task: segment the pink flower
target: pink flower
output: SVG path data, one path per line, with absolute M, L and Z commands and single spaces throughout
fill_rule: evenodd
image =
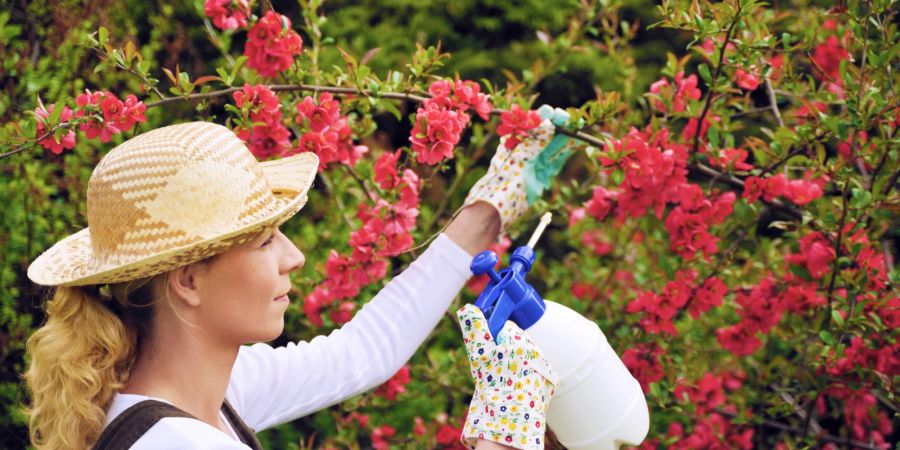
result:
M 250 4 L 248 0 L 206 0 L 204 4 L 204 13 L 208 16 L 213 19 L 213 23 L 222 30 L 235 29 L 247 26 L 247 19 L 251 14 Z
M 734 80 L 736 84 L 740 87 L 749 91 L 756 90 L 760 83 L 759 78 L 755 75 L 742 69 L 737 69 L 735 72 Z
M 124 103 L 109 92 L 104 91 L 92 92 L 86 90 L 84 94 L 80 94 L 76 99 L 76 104 L 79 108 L 75 113 L 75 117 L 89 117 L 88 121 L 81 124 L 80 129 L 89 140 L 98 137 L 102 143 L 110 141 L 113 135 L 130 130 L 136 123 L 147 121 L 143 114 L 147 107 L 133 95 L 128 96 Z
M 747 171 L 753 169 L 753 165 L 749 164 L 745 162 L 748 156 L 748 152 L 744 150 L 735 148 L 722 149 L 719 153 L 720 155 L 718 158 L 710 156 L 710 162 L 714 167 L 729 170 Z
M 333 323 L 337 325 L 341 325 L 346 323 L 350 321 L 353 317 L 353 313 L 356 307 L 355 303 L 349 301 L 345 301 L 340 303 L 338 307 L 332 311 L 330 317 Z
M 689 100 L 696 100 L 700 99 L 702 94 L 698 87 L 698 80 L 695 74 L 685 77 L 683 70 L 675 75 L 674 84 L 674 92 L 670 83 L 667 79 L 663 78 L 653 83 L 650 88 L 650 92 L 657 95 L 660 99 L 654 99 L 654 108 L 664 112 L 668 112 L 668 108 L 662 100 L 671 100 L 673 113 L 685 112 Z
M 385 152 L 381 154 L 374 165 L 374 180 L 379 184 L 381 188 L 386 190 L 395 188 L 400 183 L 400 178 L 397 173 L 397 162 L 403 150 L 398 150 L 394 152 Z
M 428 103 L 425 108 L 419 108 L 411 134 L 412 149 L 416 152 L 418 162 L 430 165 L 435 165 L 446 159 L 452 158 L 455 145 L 459 142 L 462 130 L 468 122 L 468 116 L 439 106 L 433 103 Z
M 676 89 L 673 99 L 673 112 L 681 112 L 685 111 L 689 100 L 699 100 L 702 94 L 698 86 L 698 80 L 696 73 L 684 78 L 684 71 L 677 73 L 674 80 Z
M 248 57 L 247 66 L 256 70 L 263 77 L 276 77 L 280 72 L 289 68 L 293 63 L 294 57 L 302 51 L 303 45 L 302 39 L 291 27 L 291 21 L 287 17 L 270 10 L 248 32 L 244 53 Z
M 62 136 L 58 137 L 51 135 L 39 141 L 37 143 L 55 154 L 61 154 L 64 149 L 73 149 L 76 143 L 76 136 L 74 130 L 70 129 Z M 37 128 L 36 135 L 39 137 L 47 133 L 46 121 L 54 110 L 54 105 L 50 105 L 49 111 L 41 104 L 36 108 L 34 112 L 37 119 Z M 68 106 L 64 106 L 60 116 L 60 125 L 68 123 L 74 116 L 72 111 Z
M 822 196 L 825 180 L 820 178 L 813 180 L 805 180 L 797 179 L 788 181 L 785 190 L 785 196 L 797 205 L 804 205 Z
M 497 133 L 501 136 L 508 136 L 504 143 L 505 147 L 509 149 L 513 149 L 518 145 L 522 138 L 528 137 L 528 131 L 539 126 L 541 122 L 539 114 L 535 111 L 524 111 L 518 104 L 514 104 L 509 111 L 501 112 L 501 122 L 497 127 Z
M 310 96 L 306 96 L 296 107 L 298 114 L 297 121 L 301 124 L 306 123 L 312 131 L 319 132 L 337 123 L 340 118 L 340 104 L 333 97 L 331 93 L 325 92 L 319 96 L 318 103 Z

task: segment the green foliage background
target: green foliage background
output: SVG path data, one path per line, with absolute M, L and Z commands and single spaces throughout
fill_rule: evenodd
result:
M 644 92 L 672 62 L 667 54 L 686 55 L 691 32 L 646 26 L 663 19 L 649 0 L 602 0 L 589 9 L 579 0 L 552 2 L 534 0 L 370 1 L 331 1 L 322 6 L 321 37 L 313 36 L 302 15 L 302 2 L 272 1 L 274 9 L 291 18 L 306 42 L 324 38 L 319 63 L 324 84 L 339 82 L 344 63 L 337 46 L 358 57 L 379 48 L 367 65 L 379 76 L 410 64 L 417 45 L 438 45 L 453 56 L 435 73 L 507 87 L 539 104 L 577 107 L 598 97 L 598 92 L 619 92 L 626 109 L 606 128 L 618 136 L 630 125 L 646 123 L 650 115 Z M 18 126 L 41 98 L 45 104 L 72 97 L 86 89 L 105 89 L 121 95 L 144 92 L 140 78 L 112 67 L 94 70 L 103 59 L 86 37 L 102 26 L 110 30 L 110 41 L 117 47 L 133 41 L 145 61 L 151 61 L 150 76 L 165 80 L 161 68 L 179 68 L 197 78 L 229 65 L 229 55 L 240 55 L 246 33 L 210 34 L 211 24 L 203 20 L 202 1 L 66 1 L 50 2 L 5 1 L 0 13 L 0 143 L 7 144 L 22 133 Z M 25 366 L 23 342 L 43 318 L 40 306 L 48 291 L 29 283 L 24 273 L 30 261 L 57 240 L 86 225 L 84 195 L 91 168 L 105 151 L 129 136 L 118 136 L 108 144 L 84 140 L 75 149 L 56 156 L 37 146 L 0 161 L 0 362 L 0 448 L 22 448 L 28 443 L 22 405 L 27 401 L 20 377 Z M 414 417 L 460 417 L 472 392 L 454 322 L 447 318 L 413 359 L 413 382 L 396 403 L 368 393 L 335 407 L 263 434 L 268 449 L 320 444 L 325 436 L 343 444 L 367 441 L 367 432 L 341 425 L 340 415 L 356 410 L 379 411 L 372 421 L 397 426 L 397 444 L 414 448 L 425 444 L 410 435 Z M 321 279 L 328 250 L 345 244 L 349 230 L 338 205 L 353 205 L 362 196 L 349 176 L 318 183 L 304 212 L 284 228 L 306 254 L 308 263 L 294 278 L 299 293 L 309 292 Z M 636 333 L 610 304 L 587 303 L 572 299 L 568 291 L 575 281 L 593 282 L 614 272 L 603 268 L 612 260 L 578 259 L 579 242 L 560 232 L 551 235 L 537 257 L 560 262 L 539 271 L 534 284 L 547 298 L 558 299 L 594 317 L 614 345 L 631 341 Z M 497 141 L 487 126 L 478 122 L 463 140 L 474 152 L 460 156 L 444 172 L 428 174 L 419 224 L 440 224 L 465 195 L 465 189 L 449 190 L 461 168 L 476 162 L 480 168 L 464 174 L 460 186 L 470 186 L 483 171 Z M 198 117 L 226 118 L 222 100 L 149 109 L 141 131 Z M 675 255 L 644 250 L 631 255 L 638 284 L 660 287 L 682 261 Z M 375 113 L 366 142 L 371 148 L 394 148 L 408 144 L 410 124 L 382 111 Z M 770 14 L 802 24 L 815 24 L 827 2 L 800 1 L 774 5 Z M 279 341 L 308 339 L 329 329 L 313 330 L 299 308 L 290 310 L 285 334 Z M 746 254 L 776 256 L 786 251 L 774 240 L 754 239 Z M 748 117 L 734 133 L 738 138 L 762 135 L 768 119 Z M 637 227 L 658 245 L 667 239 L 654 218 L 648 218 Z M 755 216 L 751 206 L 737 204 L 738 226 L 752 227 Z M 742 277 L 762 269 L 743 259 L 745 267 L 726 268 L 722 276 Z M 581 182 L 588 178 L 581 154 L 566 177 Z M 585 198 L 589 184 L 575 182 L 560 199 Z M 604 18 L 566 33 L 586 9 Z M 885 211 L 873 213 L 879 223 L 895 226 L 890 239 L 897 239 L 897 218 Z M 684 339 L 689 343 L 714 340 L 714 336 L 692 328 Z M 653 413 L 669 422 L 682 414 L 677 408 Z M 435 227 L 422 226 L 414 235 L 417 243 L 427 239 Z M 791 363 L 782 358 L 762 362 L 767 370 Z M 395 273 L 405 267 L 413 256 L 405 255 L 393 263 Z M 363 161 L 358 169 L 363 177 L 371 173 L 371 161 Z M 674 355 L 681 364 L 690 365 L 695 354 Z M 402 114 L 414 113 L 415 105 L 400 104 Z M 374 285 L 360 296 L 369 299 L 381 285 Z M 698 373 L 714 361 L 698 359 Z M 612 236 L 626 243 L 629 237 L 624 231 Z M 512 232 L 518 238 L 532 220 Z M 467 291 L 458 301 L 474 300 Z M 688 72 L 695 72 L 696 62 L 688 62 Z M 620 300 L 634 293 L 618 292 Z M 895 65 L 896 47 L 889 56 Z M 896 154 L 888 162 L 896 168 Z

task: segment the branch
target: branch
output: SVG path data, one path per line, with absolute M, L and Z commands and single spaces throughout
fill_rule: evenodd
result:
M 841 251 L 841 243 L 843 236 L 843 231 L 848 209 L 848 205 L 847 196 L 850 183 L 846 181 L 844 187 L 842 194 L 842 201 L 843 203 L 841 217 L 838 226 L 838 235 L 835 244 L 835 257 L 832 266 L 832 274 L 827 295 L 828 303 L 828 315 L 826 318 L 826 323 L 830 324 L 833 308 L 833 296 L 835 283 L 838 271 L 839 270 L 838 263 Z
M 777 101 L 773 87 L 768 76 L 765 76 L 765 85 L 769 100 L 770 104 L 770 108 L 779 126 L 783 128 L 785 125 L 779 110 L 777 106 Z
M 702 135 L 703 122 L 711 106 L 712 100 L 714 95 L 715 85 L 718 78 L 724 65 L 724 60 L 727 47 L 730 42 L 733 32 L 740 19 L 742 8 L 741 3 L 738 3 L 738 7 L 732 22 L 727 30 L 726 35 L 720 50 L 719 60 L 713 74 L 707 94 L 705 103 L 702 111 L 697 123 L 697 129 L 694 136 L 693 149 L 692 154 L 697 154 L 699 147 L 701 133 Z
M 297 85 L 267 85 L 266 87 L 276 92 L 306 91 L 317 92 L 328 92 L 343 95 L 350 95 L 357 94 L 397 100 L 407 100 L 419 102 L 423 102 L 429 98 L 409 93 L 385 92 L 376 95 L 371 90 L 360 89 L 348 87 L 326 86 L 299 84 Z M 242 88 L 233 87 L 225 89 L 205 93 L 193 94 L 185 96 L 171 97 L 152 102 L 145 104 L 148 108 L 176 102 L 189 101 L 228 95 L 241 90 Z
M 25 142 L 19 145 L 4 153 L 0 154 L 0 159 L 2 159 L 13 155 L 33 146 L 39 142 L 47 138 L 52 136 L 57 129 L 66 128 L 70 127 L 68 123 L 63 123 L 58 125 L 52 129 L 46 132 L 42 135 Z

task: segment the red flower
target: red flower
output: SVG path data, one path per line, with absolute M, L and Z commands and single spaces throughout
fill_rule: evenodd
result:
M 589 215 L 595 218 L 598 222 L 602 222 L 614 207 L 615 206 L 614 202 L 618 195 L 616 192 L 612 192 L 605 189 L 602 187 L 598 186 L 593 189 L 592 198 L 585 203 L 585 207 Z
M 273 77 L 293 65 L 294 57 L 302 51 L 303 43 L 301 38 L 291 27 L 291 21 L 287 17 L 270 10 L 248 32 L 244 53 L 248 57 L 247 66 L 256 70 L 262 77 Z
M 738 356 L 747 356 L 751 354 L 762 346 L 761 342 L 754 333 L 738 325 L 716 330 L 716 336 L 717 340 L 722 347 L 727 350 Z
M 418 436 L 423 436 L 427 430 L 424 421 L 421 417 L 417 416 L 414 419 L 413 433 Z
M 759 78 L 755 75 L 742 69 L 737 69 L 735 72 L 734 80 L 736 84 L 740 87 L 749 91 L 753 91 L 756 90 L 760 83 Z
M 515 148 L 523 138 L 528 137 L 528 131 L 539 126 L 541 122 L 539 114 L 535 111 L 525 111 L 517 104 L 513 104 L 509 111 L 501 113 L 501 121 L 496 130 L 500 136 L 508 136 L 504 143 L 505 147 L 509 149 Z
M 247 26 L 247 19 L 251 14 L 250 4 L 248 0 L 206 0 L 204 4 L 204 13 L 208 16 L 213 19 L 213 23 L 222 30 L 235 29 Z
M 720 157 L 710 157 L 710 162 L 712 166 L 723 169 L 730 170 L 748 171 L 752 169 L 754 166 L 745 162 L 748 156 L 748 152 L 744 150 L 735 148 L 720 149 Z
M 410 372 L 409 365 L 407 363 L 385 383 L 378 387 L 375 394 L 384 396 L 388 400 L 392 401 L 396 399 L 397 395 L 406 391 L 405 387 L 410 381 Z
M 444 445 L 444 446 L 453 444 L 460 440 L 461 436 L 461 428 L 456 428 L 448 424 L 445 424 L 439 427 L 435 435 L 436 440 L 439 445 Z
M 340 105 L 330 93 L 322 93 L 317 103 L 310 95 L 306 97 L 296 107 L 298 113 L 297 122 L 309 130 L 302 135 L 297 149 L 293 149 L 292 153 L 307 151 L 315 152 L 319 157 L 319 171 L 324 171 L 330 163 L 338 162 L 353 167 L 357 162 L 368 150 L 367 146 L 353 144 L 352 133 L 348 119 L 340 115 Z
M 820 73 L 829 79 L 840 83 L 839 70 L 839 65 L 841 61 L 850 59 L 850 54 L 842 45 L 837 36 L 832 35 L 828 37 L 824 43 L 816 47 L 813 54 L 812 59 L 816 66 L 821 71 Z
M 813 278 L 819 279 L 830 271 L 830 267 L 831 263 L 836 257 L 834 246 L 827 238 L 819 232 L 812 232 L 800 239 L 800 253 L 797 255 L 789 255 L 791 262 L 798 263 L 804 263 Z
M 613 245 L 609 242 L 602 239 L 602 232 L 599 230 L 590 230 L 592 231 L 587 231 L 582 234 L 582 243 L 587 247 L 591 249 L 596 256 L 603 256 L 611 253 L 613 249 Z
M 74 148 L 76 141 L 75 130 L 69 129 L 64 135 L 58 138 L 53 134 L 37 142 L 42 146 L 55 154 L 61 154 L 64 149 L 70 149 Z M 49 111 L 41 104 L 36 108 L 34 112 L 37 119 L 37 128 L 36 135 L 39 137 L 47 133 L 46 122 L 50 115 L 54 110 L 54 105 L 49 106 Z M 64 106 L 60 116 L 60 124 L 65 124 L 74 118 L 72 110 L 68 106 Z
M 622 361 L 633 375 L 640 383 L 644 392 L 649 392 L 649 384 L 661 380 L 663 377 L 664 373 L 660 363 L 660 358 L 664 352 L 657 344 L 653 343 L 647 344 L 638 344 L 624 351 L 622 355 Z
M 372 442 L 372 447 L 377 450 L 388 450 L 390 446 L 388 440 L 395 435 L 396 431 L 394 428 L 388 425 L 382 425 L 382 426 L 374 428 L 371 433 L 370 438 Z
M 700 99 L 702 94 L 698 87 L 698 80 L 695 74 L 685 77 L 683 70 L 675 75 L 674 84 L 674 92 L 670 83 L 667 79 L 663 78 L 653 83 L 650 88 L 650 92 L 661 98 L 654 100 L 654 108 L 663 112 L 668 112 L 668 108 L 662 100 L 670 100 L 672 105 L 672 113 L 679 113 L 685 111 L 689 100 L 696 100 Z
M 353 302 L 346 301 L 341 303 L 338 307 L 332 311 L 330 317 L 333 323 L 337 325 L 341 325 L 348 322 L 352 319 L 354 310 L 355 310 L 356 306 Z

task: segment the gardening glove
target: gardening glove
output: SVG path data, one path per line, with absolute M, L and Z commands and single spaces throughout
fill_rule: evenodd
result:
M 509 225 L 522 216 L 550 185 L 552 180 L 560 171 L 573 152 L 569 147 L 569 137 L 562 134 L 556 134 L 556 126 L 563 127 L 568 124 L 569 116 L 567 112 L 561 109 L 543 105 L 537 110 L 542 119 L 541 124 L 511 150 L 506 148 L 505 144 L 507 137 L 502 138 L 486 175 L 477 181 L 469 193 L 463 206 L 482 200 L 492 205 L 500 212 L 501 224 L 500 237 L 505 233 Z
M 558 383 L 558 377 L 531 338 L 512 321 L 508 321 L 498 334 L 496 341 L 489 331 L 487 322 L 481 310 L 469 303 L 456 312 L 462 330 L 472 376 L 475 382 L 475 389 L 461 437 L 462 444 L 472 450 L 480 439 L 487 440 L 525 450 L 543 449 L 546 426 L 545 419 L 546 409 Z

